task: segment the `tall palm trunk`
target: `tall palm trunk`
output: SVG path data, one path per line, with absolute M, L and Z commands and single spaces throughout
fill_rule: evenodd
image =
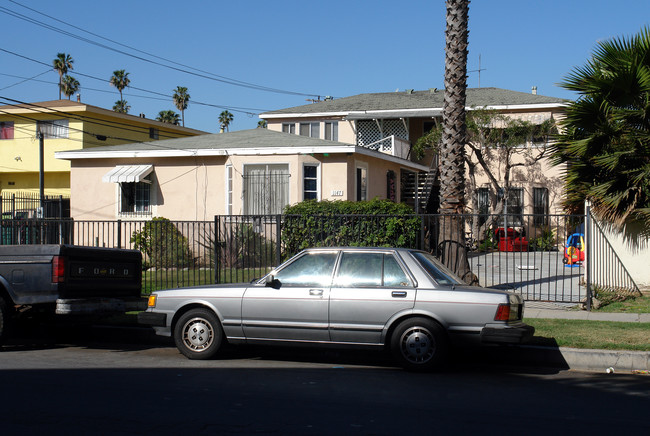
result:
M 444 263 L 468 283 L 475 283 L 475 277 L 470 270 L 465 247 L 465 224 L 462 215 L 465 211 L 465 170 L 466 118 L 465 114 L 468 41 L 468 22 L 469 0 L 446 0 L 446 48 L 444 85 L 445 89 L 443 108 L 443 130 L 440 154 L 440 211 L 442 215 L 439 233 L 443 259 Z

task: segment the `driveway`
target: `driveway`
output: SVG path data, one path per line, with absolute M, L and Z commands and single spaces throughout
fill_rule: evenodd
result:
M 513 290 L 522 295 L 528 301 L 550 301 L 570 303 L 577 303 L 586 296 L 586 288 L 580 284 L 585 273 L 585 267 L 581 264 L 570 266 L 563 263 L 563 253 L 558 251 L 546 252 L 500 252 L 496 251 L 485 253 L 469 253 L 471 270 L 479 277 L 480 285 L 493 288 Z

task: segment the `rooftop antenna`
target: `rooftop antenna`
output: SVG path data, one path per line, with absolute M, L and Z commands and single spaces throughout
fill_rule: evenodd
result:
M 479 53 L 479 64 L 478 69 L 469 71 L 470 73 L 473 72 L 478 72 L 478 88 L 481 88 L 481 79 L 480 81 L 481 75 L 481 71 L 485 71 L 487 69 L 481 68 L 481 56 Z

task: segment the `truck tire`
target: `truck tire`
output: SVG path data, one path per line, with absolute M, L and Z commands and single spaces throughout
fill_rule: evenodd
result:
M 0 298 L 0 344 L 2 344 L 7 337 L 10 329 L 11 319 L 11 314 L 9 311 L 9 306 L 5 300 L 1 295 Z
M 212 358 L 218 351 L 222 343 L 223 333 L 219 320 L 213 312 L 207 309 L 200 308 L 190 310 L 181 316 L 176 323 L 174 330 L 174 337 L 175 343 L 180 352 L 190 359 L 203 360 Z

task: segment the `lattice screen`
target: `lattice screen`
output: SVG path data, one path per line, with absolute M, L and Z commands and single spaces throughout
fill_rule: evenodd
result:
M 387 119 L 378 121 L 382 127 L 383 135 L 380 131 L 376 121 L 374 120 L 359 120 L 357 123 L 357 141 L 358 145 L 363 146 L 376 142 L 382 139 L 393 135 L 404 140 L 408 140 L 408 132 L 402 120 L 398 119 Z

